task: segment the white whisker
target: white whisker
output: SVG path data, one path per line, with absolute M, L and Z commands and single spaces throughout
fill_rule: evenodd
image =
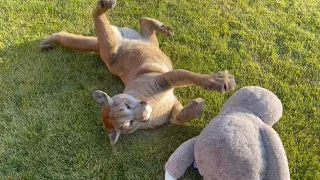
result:
M 151 125 L 147 122 L 145 122 L 146 124 L 154 130 L 158 132 L 160 132 L 160 131 Z

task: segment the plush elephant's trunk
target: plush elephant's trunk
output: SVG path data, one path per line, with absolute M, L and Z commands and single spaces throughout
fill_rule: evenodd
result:
M 266 147 L 266 155 L 267 165 L 266 174 L 264 179 L 267 180 L 289 180 L 290 178 L 288 163 L 285 152 L 284 148 L 278 135 L 272 128 L 262 128 L 260 131 L 262 135 L 262 139 L 265 147 Z
M 188 167 L 195 161 L 194 152 L 194 147 L 197 137 L 195 137 L 185 142 L 181 145 L 178 148 L 170 157 L 166 164 L 165 165 L 166 176 L 166 180 L 172 180 L 177 179 L 183 176 Z

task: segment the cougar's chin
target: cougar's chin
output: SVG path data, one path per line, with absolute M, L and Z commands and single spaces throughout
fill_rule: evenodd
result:
M 132 125 L 128 128 L 122 130 L 123 135 L 124 134 L 128 134 L 132 133 L 137 130 L 137 129 L 143 122 L 136 121 L 132 121 Z

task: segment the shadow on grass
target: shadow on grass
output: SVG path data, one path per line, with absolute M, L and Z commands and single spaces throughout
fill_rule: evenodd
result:
M 75 51 L 58 46 L 55 46 L 55 50 L 45 51 L 41 51 L 38 47 L 39 41 L 33 41 L 4 49 L 0 49 L 1 64 L 3 71 L 8 70 L 5 72 L 1 72 L 12 76 L 6 80 L 14 80 L 18 83 L 23 80 L 17 78 L 22 78 L 25 80 L 32 78 L 48 78 L 45 80 L 57 80 L 66 79 L 62 82 L 68 82 L 68 84 L 49 84 L 54 86 L 54 90 L 59 89 L 57 86 L 62 86 L 73 85 L 76 83 L 81 84 L 83 88 L 92 89 L 95 87 L 101 87 L 111 94 L 119 93 L 123 87 L 120 80 L 116 77 L 110 74 L 97 53 Z M 91 85 L 91 81 L 98 85 L 91 88 L 85 84 Z M 43 77 L 39 75 L 47 75 Z M 47 85 L 49 82 L 42 85 Z M 81 77 L 75 77 L 79 75 Z
M 161 127 L 153 130 L 143 130 L 134 132 L 133 134 L 121 136 L 120 141 L 115 145 L 114 150 L 123 155 L 129 154 L 137 159 L 129 161 L 135 163 L 131 163 L 147 169 L 153 167 L 152 169 L 156 170 L 155 174 L 157 174 L 157 177 L 162 177 L 164 174 L 164 167 L 165 163 L 173 152 L 184 142 L 189 139 L 198 135 L 201 131 L 200 127 L 190 126 L 185 126 L 165 125 Z M 196 169 L 189 167 L 185 175 L 182 179 L 201 179 L 201 177 Z M 127 168 L 133 168 L 131 166 Z M 122 156 L 119 157 L 123 158 Z
M 0 98 L 0 118 L 5 120 L 6 124 L 0 124 L 1 134 L 3 141 L 2 151 L 0 162 L 3 177 L 20 178 L 61 178 L 98 177 L 105 178 L 116 177 L 126 179 L 147 179 L 151 177 L 162 180 L 164 173 L 163 167 L 169 157 L 181 143 L 199 134 L 201 129 L 192 125 L 182 126 L 171 126 L 165 125 L 155 130 L 137 131 L 129 135 L 122 135 L 119 141 L 114 147 L 110 146 L 107 134 L 102 127 L 100 116 L 100 108 L 91 97 L 91 92 L 98 89 L 105 91 L 112 95 L 122 92 L 123 86 L 118 78 L 110 74 L 97 53 L 74 51 L 58 46 L 52 51 L 41 52 L 38 46 L 39 41 L 34 41 L 0 50 L 1 93 Z M 201 178 L 195 169 L 189 168 L 184 179 L 196 179 Z

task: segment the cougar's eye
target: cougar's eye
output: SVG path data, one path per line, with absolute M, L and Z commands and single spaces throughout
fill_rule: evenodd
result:
M 125 105 L 127 109 L 131 109 L 131 108 L 126 102 Z

